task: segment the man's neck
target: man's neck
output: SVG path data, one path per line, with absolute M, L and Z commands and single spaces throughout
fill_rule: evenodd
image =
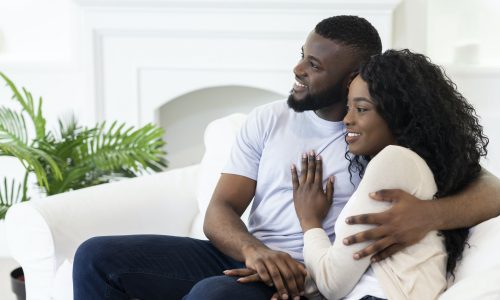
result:
M 342 121 L 346 113 L 345 108 L 345 103 L 342 101 L 339 102 L 334 104 L 334 105 L 317 110 L 314 111 L 317 116 L 325 120 L 335 122 Z

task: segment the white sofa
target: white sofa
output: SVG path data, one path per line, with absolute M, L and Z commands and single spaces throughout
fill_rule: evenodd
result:
M 202 227 L 203 215 L 222 167 L 227 159 L 232 142 L 238 129 L 246 117 L 241 114 L 236 114 L 212 122 L 205 131 L 206 152 L 200 164 L 156 174 L 111 183 L 31 201 L 16 205 L 9 210 L 6 220 L 8 243 L 12 254 L 24 269 L 28 300 L 45 300 L 49 299 L 66 300 L 72 299 L 72 260 L 78 245 L 90 237 L 102 235 L 119 235 L 144 233 L 189 236 L 203 238 Z M 473 228 L 470 240 L 471 247 L 465 251 L 465 256 L 456 273 L 456 281 L 441 298 L 442 300 L 453 299 L 500 299 L 500 218 L 496 217 Z

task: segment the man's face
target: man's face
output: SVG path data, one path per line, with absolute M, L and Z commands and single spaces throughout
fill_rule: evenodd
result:
M 323 37 L 313 31 L 309 35 L 302 49 L 302 55 L 301 59 L 295 67 L 294 72 L 296 81 L 288 99 L 288 106 L 298 112 L 309 110 L 316 110 L 330 106 L 340 101 L 344 101 L 345 84 L 348 76 L 354 69 L 358 67 L 359 62 L 354 56 L 350 47 Z

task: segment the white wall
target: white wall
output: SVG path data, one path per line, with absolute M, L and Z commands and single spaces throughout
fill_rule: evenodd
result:
M 447 73 L 457 85 L 460 92 L 473 104 L 482 120 L 485 132 L 490 139 L 488 159 L 484 160 L 483 164 L 496 175 L 500 177 L 500 126 L 500 104 L 497 100 L 500 96 L 500 92 L 497 88 L 500 84 L 500 19 L 500 1 L 494 0 L 440 0 L 436 1 L 428 0 L 404 0 L 397 8 L 394 15 L 393 48 L 406 48 L 428 55 L 434 63 L 444 66 Z
M 0 70 L 10 76 L 18 85 L 28 87 L 35 96 L 42 95 L 45 100 L 44 105 L 49 127 L 56 125 L 56 116 L 73 111 L 84 124 L 93 124 L 96 119 L 96 108 L 89 78 L 86 54 L 83 50 L 82 22 L 79 8 L 74 0 L 0 0 Z M 445 64 L 463 92 L 478 109 L 479 113 L 484 116 L 485 128 L 491 139 L 489 168 L 500 176 L 500 127 L 496 126 L 500 120 L 498 99 L 500 99 L 500 56 L 500 2 L 493 0 L 438 0 L 403 0 L 394 15 L 393 45 L 400 48 L 406 47 L 428 54 L 435 62 Z M 458 67 L 455 60 L 456 46 L 474 42 L 471 53 L 477 50 L 477 55 L 461 61 L 465 63 Z M 15 164 L 1 160 L 0 176 L 15 173 Z M 8 103 L 10 95 L 2 85 L 0 89 L 0 105 Z M 6 255 L 7 251 L 3 240 L 2 224 L 0 224 L 0 256 Z M 283 49 L 295 53 L 298 49 Z M 472 65 L 465 62 L 478 62 Z
M 211 121 L 233 113 L 248 113 L 254 107 L 280 99 L 284 99 L 285 96 L 265 90 L 247 87 L 237 86 L 224 86 L 220 87 L 215 87 L 199 90 L 186 94 L 170 101 L 161 107 L 159 111 L 159 123 L 165 130 L 166 150 L 168 154 L 169 168 L 176 168 L 195 164 L 201 161 L 205 149 L 204 145 L 203 136 L 204 130 L 209 123 Z
M 79 14 L 74 1 L 64 0 L 0 0 L 0 71 L 6 74 L 20 87 L 25 86 L 31 91 L 35 99 L 42 96 L 44 100 L 44 113 L 47 119 L 47 129 L 55 128 L 58 117 L 74 112 L 84 125 L 95 121 L 94 101 L 87 96 L 92 94 L 86 88 L 87 80 L 82 67 L 79 48 L 81 43 L 78 35 L 80 26 Z M 0 158 L 0 178 L 3 182 L 3 176 L 22 178 L 22 169 L 17 161 L 7 158 Z M 18 106 L 10 99 L 11 94 L 1 81 L 0 86 L 0 105 Z M 8 254 L 4 236 L 4 224 L 0 220 L 0 257 Z

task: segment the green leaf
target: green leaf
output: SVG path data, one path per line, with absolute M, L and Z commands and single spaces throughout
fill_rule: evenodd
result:
M 45 136 L 45 128 L 46 122 L 42 114 L 42 98 L 39 98 L 38 107 L 39 108 L 35 108 L 34 102 L 31 94 L 24 88 L 22 88 L 24 95 L 24 97 L 19 91 L 15 84 L 4 74 L 0 71 L 0 77 L 2 77 L 9 87 L 13 93 L 12 98 L 18 101 L 26 112 L 30 117 L 34 125 L 37 139 L 43 139 Z
M 65 119 L 59 119 L 59 132 L 45 131 L 46 121 L 43 115 L 42 106 L 43 102 L 42 98 L 35 102 L 31 93 L 23 87 L 20 91 L 9 78 L 0 72 L 0 77 L 2 77 L 13 94 L 12 99 L 16 100 L 23 109 L 19 112 L 0 106 L 0 156 L 11 156 L 17 158 L 26 170 L 26 174 L 22 186 L 11 184 L 0 189 L 0 217 L 14 201 L 26 201 L 28 188 L 27 181 L 29 174 L 35 174 L 38 184 L 47 195 L 51 195 L 77 189 L 104 183 L 119 177 L 135 177 L 143 172 L 162 171 L 167 165 L 166 154 L 164 150 L 163 130 L 152 124 L 148 124 L 137 129 L 124 123 L 114 122 L 110 123 L 102 122 L 91 128 L 81 127 L 73 115 Z M 35 137 L 30 139 L 25 120 L 27 114 L 34 125 Z
M 28 144 L 28 135 L 25 120 L 23 115 L 14 111 L 14 110 L 4 107 L 0 107 L 0 143 L 15 143 Z
M 61 176 L 60 170 L 51 157 L 46 153 L 41 150 L 37 149 L 21 143 L 0 143 L 0 153 L 15 157 L 19 160 L 26 170 L 34 172 L 37 178 L 38 183 L 42 186 L 49 188 L 47 178 L 47 174 L 45 170 L 46 162 L 52 167 L 54 172 L 59 176 Z
M 0 189 L 0 220 L 4 218 L 6 213 L 9 208 L 15 204 L 28 200 L 23 192 L 24 188 L 23 184 L 17 182 L 13 179 L 9 183 L 6 177 L 5 179 L 4 177 L 3 184 Z

